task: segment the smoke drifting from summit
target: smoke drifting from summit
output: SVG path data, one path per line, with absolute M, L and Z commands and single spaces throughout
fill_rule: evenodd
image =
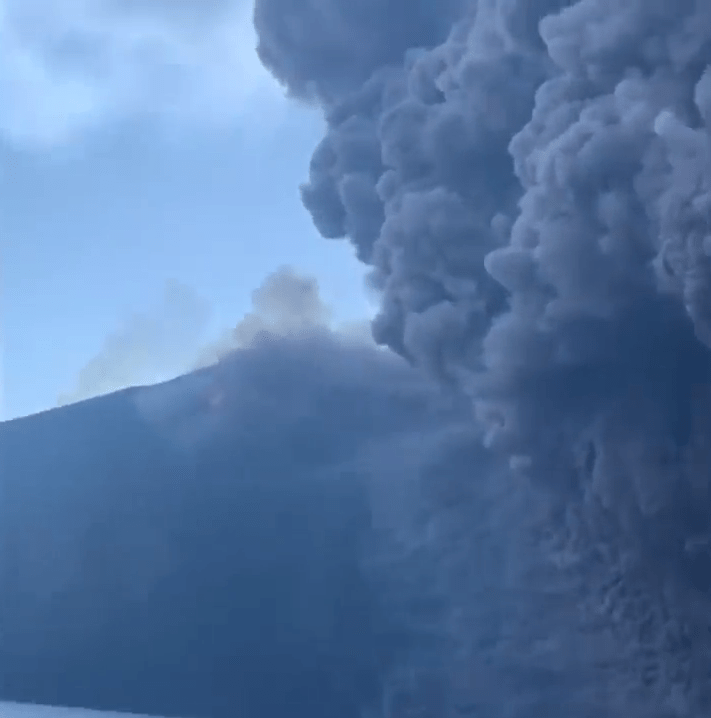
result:
M 153 383 L 171 378 L 187 370 L 203 343 L 211 313 L 209 303 L 191 288 L 175 281 L 168 281 L 165 287 L 160 305 L 152 312 L 134 313 L 122 326 L 107 337 L 100 351 L 80 371 L 73 389 L 59 397 L 58 404 L 64 405 L 109 393 L 134 385 Z
M 208 366 L 241 349 L 249 348 L 266 337 L 302 338 L 334 331 L 341 337 L 372 344 L 368 327 L 358 322 L 335 326 L 332 320 L 332 312 L 320 295 L 318 283 L 315 278 L 298 272 L 293 267 L 283 266 L 267 276 L 259 287 L 252 292 L 252 307 L 229 332 L 200 350 L 196 364 L 197 368 Z
M 470 398 L 486 431 L 486 443 L 506 455 L 550 503 L 540 545 L 552 577 L 547 592 L 576 607 L 570 622 L 552 635 L 529 636 L 528 648 L 508 646 L 533 675 L 561 655 L 561 645 L 573 634 L 586 637 L 590 662 L 573 683 L 557 687 L 558 709 L 580 715 L 700 715 L 711 711 L 711 574 L 708 455 L 711 363 L 711 5 L 700 0 L 498 0 L 383 2 L 257 0 L 255 12 L 260 58 L 293 95 L 321 105 L 328 132 L 314 152 L 302 197 L 319 231 L 327 238 L 348 238 L 371 271 L 370 282 L 380 293 L 381 307 L 373 326 L 374 338 Z M 555 715 L 540 695 L 542 679 L 516 691 L 517 701 L 486 715 Z M 580 700 L 562 708 L 566 689 Z M 541 612 L 529 602 L 531 626 Z M 548 681 L 561 673 L 549 667 Z

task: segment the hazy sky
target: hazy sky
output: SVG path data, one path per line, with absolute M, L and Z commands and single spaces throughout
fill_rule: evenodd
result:
M 178 372 L 204 341 L 237 322 L 250 305 L 250 294 L 268 273 L 285 264 L 315 276 L 337 319 L 356 319 L 368 312 L 357 264 L 346 246 L 319 238 L 298 196 L 298 186 L 306 177 L 310 154 L 323 133 L 319 113 L 288 100 L 257 60 L 249 4 L 238 0 L 202 0 L 198 14 L 193 0 L 125 2 L 113 0 L 0 0 L 0 252 L 3 298 L 1 307 L 4 353 L 4 418 L 52 407 L 60 396 L 73 395 L 79 372 L 96 354 L 116 351 L 125 383 L 153 381 Z
M 56 707 L 36 706 L 20 704 L 0 702 L 0 714 L 4 718 L 146 718 L 148 717 L 130 714 L 99 711 L 95 711 Z

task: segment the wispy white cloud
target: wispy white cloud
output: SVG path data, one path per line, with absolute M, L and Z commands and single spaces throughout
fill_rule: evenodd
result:
M 223 125 L 243 116 L 258 102 L 279 102 L 281 91 L 256 58 L 251 2 L 245 0 L 41 0 L 0 0 L 0 134 L 9 142 L 22 145 L 51 145 L 71 139 L 78 133 L 106 122 L 135 117 L 152 117 L 177 125 L 196 121 Z

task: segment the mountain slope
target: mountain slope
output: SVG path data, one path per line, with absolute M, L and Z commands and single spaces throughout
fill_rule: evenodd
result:
M 380 669 L 391 651 L 385 623 L 360 569 L 360 547 L 371 520 L 365 484 L 373 478 L 367 457 L 388 437 L 413 435 L 430 421 L 441 421 L 427 393 L 400 362 L 371 349 L 345 348 L 324 334 L 308 341 L 261 344 L 213 367 L 159 386 L 134 389 L 0 425 L 0 582 L 0 699 L 174 716 L 215 718 L 303 716 L 327 718 L 357 716 L 363 702 L 378 702 Z

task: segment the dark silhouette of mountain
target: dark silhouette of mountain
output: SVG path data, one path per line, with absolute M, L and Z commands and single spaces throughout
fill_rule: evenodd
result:
M 259 351 L 245 352 L 233 361 L 154 387 L 131 389 L 0 425 L 0 700 L 201 718 L 357 717 L 364 701 L 377 700 L 379 668 L 385 659 L 386 627 L 359 569 L 359 545 L 370 520 L 358 455 L 372 437 L 415 425 L 423 409 L 395 391 L 387 401 L 373 388 L 378 371 L 388 386 L 401 369 L 369 355 L 368 390 L 322 371 L 308 350 L 296 359 L 285 353 L 283 368 L 272 347 L 268 365 Z M 311 378 L 302 393 L 306 375 L 319 378 L 316 393 Z

